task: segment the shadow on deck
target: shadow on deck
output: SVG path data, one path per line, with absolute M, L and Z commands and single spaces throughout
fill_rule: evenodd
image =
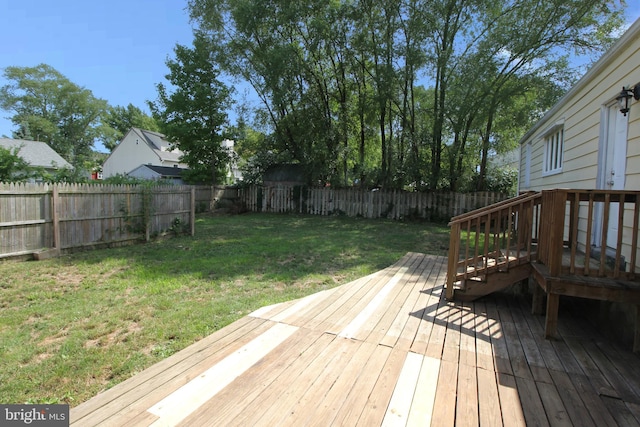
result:
M 294 301 L 262 308 L 71 410 L 72 425 L 238 425 L 414 425 L 418 426 L 487 425 L 565 425 L 588 426 L 640 424 L 640 357 L 606 340 L 569 304 L 561 310 L 557 340 L 544 340 L 544 317 L 530 315 L 531 300 L 502 293 L 493 294 L 473 302 L 455 303 L 444 300 L 447 258 L 410 253 L 392 266 L 353 282 Z

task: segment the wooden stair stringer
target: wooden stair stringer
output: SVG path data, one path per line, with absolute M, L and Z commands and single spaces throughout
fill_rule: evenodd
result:
M 455 290 L 454 298 L 461 301 L 472 301 L 486 295 L 502 290 L 531 276 L 531 265 L 528 261 L 524 263 L 509 267 L 506 271 L 497 270 L 484 275 L 482 280 L 467 279 L 461 283 L 462 287 Z

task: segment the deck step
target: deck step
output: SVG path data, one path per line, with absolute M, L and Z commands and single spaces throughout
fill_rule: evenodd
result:
M 454 296 L 456 300 L 467 301 L 471 301 L 492 293 L 499 291 L 528 278 L 531 274 L 531 263 L 524 263 L 519 265 L 510 267 L 507 271 L 503 271 L 499 270 L 484 276 L 465 280 L 462 281 L 460 289 L 456 289 Z

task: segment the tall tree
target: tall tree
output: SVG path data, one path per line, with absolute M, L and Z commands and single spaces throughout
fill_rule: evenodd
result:
M 611 31 L 619 25 L 624 3 L 613 0 L 518 0 L 354 0 L 281 2 L 274 0 L 189 0 L 190 15 L 215 43 L 219 63 L 226 72 L 250 82 L 262 100 L 266 116 L 271 120 L 274 148 L 291 153 L 294 159 L 308 165 L 312 180 L 338 179 L 345 184 L 356 180 L 401 188 L 408 183 L 431 188 L 459 188 L 460 167 L 481 170 L 478 185 L 482 188 L 489 155 L 495 154 L 502 121 L 499 116 L 529 93 L 544 93 L 548 82 L 565 84 L 556 78 L 565 73 L 566 63 L 560 60 L 563 52 L 585 53 L 608 47 Z M 522 129 L 540 112 L 534 109 L 519 125 Z
M 114 149 L 128 131 L 133 127 L 139 128 L 152 131 L 161 131 L 155 119 L 145 113 L 139 108 L 129 103 L 126 107 L 120 106 L 109 106 L 103 115 L 101 131 L 102 135 L 102 141 L 105 147 L 110 151 Z
M 192 47 L 177 45 L 174 50 L 175 59 L 168 59 L 166 63 L 169 69 L 169 74 L 165 76 L 174 89 L 171 93 L 163 83 L 157 84 L 158 97 L 156 101 L 148 103 L 152 113 L 160 125 L 162 131 L 184 154 L 183 161 L 189 165 L 191 176 L 195 181 L 204 176 L 210 182 L 215 184 L 229 160 L 229 153 L 220 145 L 228 136 L 228 122 L 227 109 L 232 105 L 231 90 L 218 78 L 220 73 L 214 61 L 215 45 L 204 35 L 196 31 Z
M 91 91 L 75 84 L 49 65 L 41 64 L 34 67 L 6 67 L 3 76 L 9 83 L 0 88 L 0 108 L 12 112 L 11 120 L 18 128 L 18 134 L 28 135 L 37 140 L 46 142 L 57 152 L 76 167 L 81 166 L 83 161 L 90 157 L 94 141 L 99 135 L 100 116 L 107 109 L 107 102 L 94 96 Z

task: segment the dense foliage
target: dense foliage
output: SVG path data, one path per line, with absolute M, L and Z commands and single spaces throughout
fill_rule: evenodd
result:
M 148 103 L 155 118 L 160 122 L 162 131 L 184 154 L 182 161 L 188 164 L 189 170 L 184 178 L 192 182 L 200 182 L 219 183 L 226 165 L 229 161 L 229 154 L 222 145 L 223 141 L 229 137 L 227 110 L 231 104 L 230 89 L 218 79 L 219 72 L 211 55 L 213 51 L 210 40 L 196 33 L 193 48 L 177 45 L 175 49 L 175 58 L 167 61 L 169 72 L 166 78 L 174 89 L 171 93 L 163 83 L 157 84 L 158 100 Z
M 0 182 L 21 181 L 28 178 L 28 174 L 30 173 L 29 166 L 18 154 L 21 147 L 17 147 L 11 150 L 0 146 Z
M 568 66 L 568 54 L 602 52 L 612 42 L 612 30 L 621 24 L 622 3 L 590 0 L 517 1 L 509 0 L 350 0 L 281 2 L 272 0 L 189 0 L 191 17 L 210 40 L 212 60 L 225 72 L 252 85 L 262 103 L 256 120 L 272 138 L 265 138 L 261 151 L 281 154 L 307 166 L 310 180 L 340 185 L 360 184 L 372 186 L 463 189 L 487 187 L 488 158 L 516 147 L 519 137 L 569 87 L 576 75 Z
M 5 79 L 10 82 L 0 88 L 0 108 L 14 113 L 10 120 L 19 128 L 14 136 L 22 139 L 44 141 L 75 167 L 81 166 L 83 162 L 91 157 L 91 150 L 95 140 L 99 135 L 100 116 L 107 107 L 107 102 L 93 96 L 92 92 L 75 84 L 55 69 L 45 64 L 41 64 L 34 67 L 7 67 L 4 72 Z

